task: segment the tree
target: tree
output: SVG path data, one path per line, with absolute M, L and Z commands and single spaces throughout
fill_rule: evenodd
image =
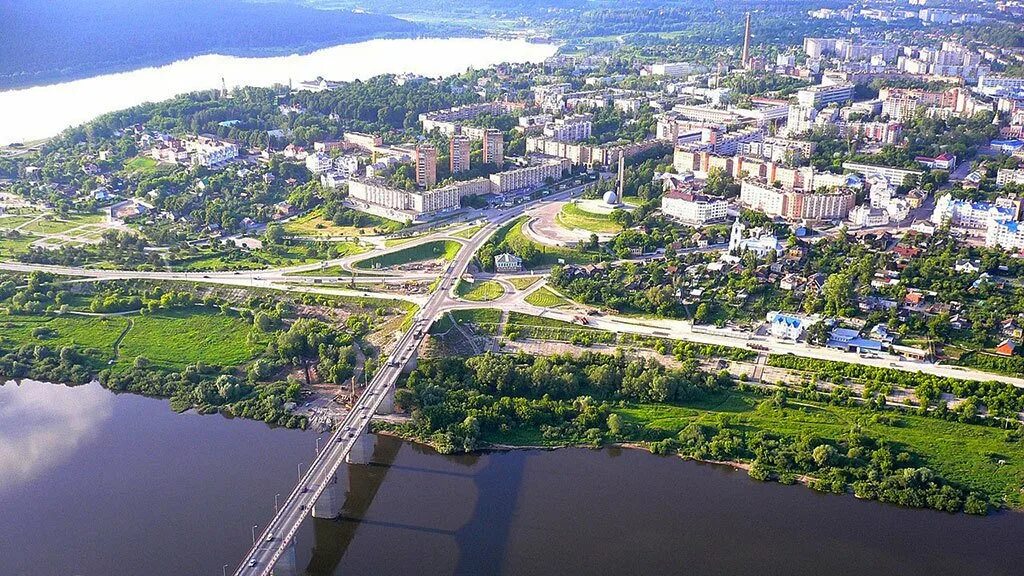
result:
M 608 416 L 607 420 L 607 424 L 608 428 L 610 434 L 614 436 L 618 436 L 622 429 L 622 420 L 618 413 L 613 413 Z

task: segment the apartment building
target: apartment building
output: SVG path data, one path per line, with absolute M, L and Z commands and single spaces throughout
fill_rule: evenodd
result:
M 577 114 L 551 121 L 545 124 L 543 131 L 544 136 L 555 140 L 571 142 L 584 140 L 590 138 L 592 131 L 593 114 Z
M 450 170 L 452 174 L 457 174 L 466 171 L 470 169 L 471 146 L 471 140 L 467 135 L 457 134 L 451 137 L 450 144 Z
M 504 165 L 503 133 L 499 130 L 495 129 L 487 129 L 483 135 L 483 162 L 486 164 L 492 164 L 498 166 Z
M 562 178 L 563 172 L 571 170 L 571 163 L 568 159 L 560 158 L 550 158 L 533 165 L 492 174 L 488 177 L 491 183 L 491 191 L 496 194 L 501 194 L 535 187 L 545 182 L 547 178 L 558 180 Z
M 854 85 L 847 83 L 833 85 L 823 84 L 799 90 L 797 93 L 797 101 L 800 106 L 818 108 L 835 103 L 845 103 L 853 100 L 854 90 Z
M 415 150 L 415 169 L 417 185 L 427 189 L 432 188 L 437 182 L 436 172 L 437 150 L 433 145 L 424 143 L 417 146 Z
M 728 203 L 722 198 L 700 194 L 688 191 L 673 190 L 665 193 L 662 197 L 661 207 L 663 214 L 686 224 L 695 225 L 701 225 L 726 220 Z
M 830 220 L 847 218 L 856 201 L 856 193 L 852 190 L 843 188 L 826 191 L 818 191 L 787 188 L 749 179 L 743 181 L 741 185 L 740 201 L 744 206 L 771 216 L 776 216 L 791 220 Z

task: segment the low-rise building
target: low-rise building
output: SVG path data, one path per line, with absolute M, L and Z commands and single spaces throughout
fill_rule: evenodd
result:
M 797 340 L 801 338 L 806 330 L 813 323 L 805 318 L 776 311 L 771 311 L 766 316 L 770 334 L 776 338 L 788 340 Z
M 499 273 L 508 273 L 521 271 L 523 268 L 523 262 L 521 258 L 511 253 L 503 253 L 495 256 L 494 259 L 495 270 Z

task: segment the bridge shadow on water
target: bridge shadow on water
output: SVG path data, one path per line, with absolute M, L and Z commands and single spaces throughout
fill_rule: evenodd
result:
M 453 574 L 457 576 L 471 576 L 500 573 L 505 558 L 511 519 L 516 509 L 526 454 L 521 452 L 504 453 L 504 457 L 517 459 L 511 466 L 495 464 L 494 458 L 486 458 L 484 467 L 476 468 L 481 456 L 476 454 L 456 457 L 451 460 L 473 470 L 465 473 L 423 467 L 394 464 L 400 450 L 405 447 L 416 452 L 435 454 L 430 449 L 386 437 L 377 438 L 371 463 L 367 465 L 347 465 L 349 485 L 339 517 L 332 519 L 310 518 L 314 528 L 314 548 L 304 574 L 308 576 L 334 576 L 361 525 L 394 529 L 399 538 L 402 531 L 409 531 L 450 536 L 458 550 Z M 430 475 L 471 479 L 477 491 L 475 505 L 467 522 L 455 530 L 426 526 L 366 519 L 366 515 L 388 474 L 391 470 Z

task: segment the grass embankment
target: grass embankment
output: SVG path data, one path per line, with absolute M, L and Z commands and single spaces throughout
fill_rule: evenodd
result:
M 452 236 L 453 236 L 465 239 L 471 239 L 477 232 L 483 228 L 483 225 L 476 225 L 453 233 Z
M 32 315 L 0 316 L 0 344 L 15 347 L 25 345 L 41 344 L 51 348 L 70 346 L 97 350 L 99 357 L 110 359 L 115 355 L 114 345 L 131 322 L 131 326 L 120 345 L 115 370 L 130 366 L 137 356 L 143 356 L 160 368 L 179 370 L 190 364 L 201 363 L 222 366 L 235 366 L 243 364 L 254 358 L 262 348 L 263 343 L 249 343 L 248 338 L 250 323 L 234 316 L 225 316 L 209 310 L 163 311 L 150 315 L 98 317 L 74 315 L 58 316 Z
M 530 287 L 541 279 L 541 276 L 525 276 L 521 277 L 512 277 L 506 279 L 518 290 L 524 290 Z
M 578 204 L 571 202 L 564 205 L 555 220 L 562 226 L 569 229 L 580 229 L 597 233 L 616 233 L 622 230 L 622 226 L 615 222 L 609 214 L 596 213 L 583 210 Z
M 460 324 L 473 324 L 481 333 L 496 335 L 502 314 L 501 310 L 490 308 L 478 308 L 466 310 L 456 310 L 444 315 L 433 324 L 429 332 L 436 335 L 445 333 L 453 327 L 452 322 Z
M 383 234 L 392 233 L 401 229 L 404 225 L 399 222 L 368 214 L 360 214 L 359 218 L 364 226 L 340 225 L 323 217 L 322 209 L 316 209 L 306 214 L 295 218 L 284 224 L 284 231 L 290 235 L 306 237 L 323 237 L 356 236 L 372 234 Z
M 569 248 L 541 244 L 532 240 L 525 235 L 522 229 L 529 217 L 523 216 L 505 225 L 497 231 L 489 242 L 500 246 L 503 242 L 515 253 L 520 255 L 535 251 L 536 255 L 523 264 L 529 268 L 551 267 L 561 260 L 568 264 L 579 264 L 588 263 L 593 260 L 586 255 Z
M 358 261 L 354 263 L 355 268 L 366 269 L 385 268 L 423 261 L 441 259 L 448 261 L 453 260 L 461 248 L 461 243 L 449 240 L 438 240 Z
M 550 308 L 554 308 L 572 305 L 572 302 L 550 290 L 546 287 L 541 287 L 525 298 L 526 302 L 535 306 Z
M 495 300 L 499 298 L 504 294 L 504 290 L 501 284 L 492 280 L 476 282 L 471 283 L 464 280 L 460 280 L 457 286 L 456 291 L 457 295 L 462 299 L 470 301 L 483 302 Z
M 604 343 L 615 343 L 618 337 L 615 333 L 555 319 L 534 316 L 512 311 L 509 315 L 505 330 L 505 336 L 511 339 L 529 338 L 542 340 L 565 341 L 581 344 Z
M 961 423 L 893 411 L 874 413 L 858 407 L 836 406 L 807 401 L 791 401 L 782 408 L 763 402 L 763 396 L 736 390 L 717 395 L 704 402 L 689 404 L 628 404 L 615 410 L 626 421 L 644 427 L 677 434 L 691 425 L 729 423 L 729 427 L 751 432 L 761 431 L 792 437 L 803 435 L 837 440 L 855 429 L 863 434 L 895 444 L 922 457 L 924 464 L 952 482 L 992 495 L 997 502 L 1005 498 L 1010 506 L 1018 508 L 1024 505 L 1020 491 L 1024 484 L 1024 442 L 1008 441 L 1006 432 L 995 428 Z M 512 438 L 502 442 L 515 443 L 516 439 Z

